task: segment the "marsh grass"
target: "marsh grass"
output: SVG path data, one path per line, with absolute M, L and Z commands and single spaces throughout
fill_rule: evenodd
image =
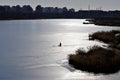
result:
M 89 72 L 98 73 L 103 73 L 107 74 L 114 73 L 120 70 L 120 31 L 114 30 L 110 31 L 106 31 L 106 32 L 104 31 L 96 32 L 88 36 L 93 40 L 98 40 L 109 44 L 109 46 L 105 48 L 101 47 L 97 45 L 93 46 L 88 48 L 88 51 L 86 51 L 83 49 L 79 49 L 74 53 L 76 54 L 71 54 L 68 56 L 69 62 L 69 64 L 76 68 L 76 69 L 80 69 L 80 70 Z
M 97 46 L 92 46 L 94 47 L 90 47 L 90 48 L 86 53 L 85 50 L 79 49 L 76 51 L 76 54 L 73 54 L 69 55 L 69 64 L 73 65 L 75 68 L 85 71 L 89 72 L 100 73 L 110 73 L 117 72 L 120 68 L 120 51 L 115 49 L 110 49 L 104 48 Z
M 96 40 L 101 41 L 105 43 L 108 43 L 109 45 L 109 47 L 120 49 L 120 30 L 113 30 L 111 31 L 100 31 L 90 34 L 89 35 L 89 40 Z
M 96 19 L 88 20 L 88 21 L 93 24 L 97 25 L 110 26 L 120 26 L 120 19 L 118 18 L 94 18 Z
M 113 31 L 100 31 L 90 34 L 89 35 L 89 40 L 96 40 L 94 39 L 105 42 L 106 43 L 120 43 L 120 31 L 116 30 L 111 30 Z

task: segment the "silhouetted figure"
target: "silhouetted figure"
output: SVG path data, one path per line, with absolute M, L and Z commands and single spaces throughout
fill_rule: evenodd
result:
M 62 45 L 61 41 L 60 44 L 57 46 L 61 47 Z

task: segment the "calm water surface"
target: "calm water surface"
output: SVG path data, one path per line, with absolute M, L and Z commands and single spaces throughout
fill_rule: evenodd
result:
M 103 43 L 88 41 L 88 34 L 96 31 L 105 30 L 120 29 L 120 27 L 112 27 L 96 26 L 91 24 L 89 25 L 85 25 L 81 23 L 85 20 L 75 19 L 54 19 L 49 20 L 45 19 L 47 20 L 22 20 L 0 21 L 0 80 L 102 80 L 119 80 L 120 78 L 120 74 L 119 72 L 115 74 L 107 75 L 101 75 L 103 74 L 96 75 L 76 70 L 77 71 L 72 72 L 69 70 L 69 66 L 67 64 L 67 60 L 68 54 L 74 53 L 78 48 L 85 48 L 87 47 L 96 44 L 103 45 Z M 61 42 L 62 42 L 62 47 L 60 47 L 56 46 Z

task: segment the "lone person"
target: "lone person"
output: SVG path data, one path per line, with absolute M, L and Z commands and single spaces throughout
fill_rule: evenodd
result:
M 60 44 L 57 46 L 61 47 L 62 45 L 61 41 Z

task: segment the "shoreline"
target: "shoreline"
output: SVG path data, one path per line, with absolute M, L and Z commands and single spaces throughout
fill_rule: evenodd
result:
M 11 20 L 36 20 L 49 19 L 83 19 L 81 18 L 31 18 L 29 19 L 0 19 L 0 21 L 4 21 Z M 84 20 L 85 20 L 85 19 L 84 18 Z
M 69 64 L 73 66 L 74 68 L 84 71 L 97 74 L 101 73 L 105 74 L 109 74 L 118 72 L 120 69 L 120 30 L 114 30 L 112 31 L 101 31 L 93 33 L 89 35 L 89 40 L 98 40 L 108 44 L 109 45 L 105 48 L 101 47 L 97 45 L 92 46 L 94 47 L 89 47 L 89 49 L 90 50 L 86 51 L 83 49 L 79 49 L 74 53 L 76 54 L 70 54 L 68 58 L 69 62 Z
M 103 26 L 120 26 L 120 18 L 94 18 L 92 19 L 85 20 L 89 22 L 83 22 L 86 24 L 93 24 Z

